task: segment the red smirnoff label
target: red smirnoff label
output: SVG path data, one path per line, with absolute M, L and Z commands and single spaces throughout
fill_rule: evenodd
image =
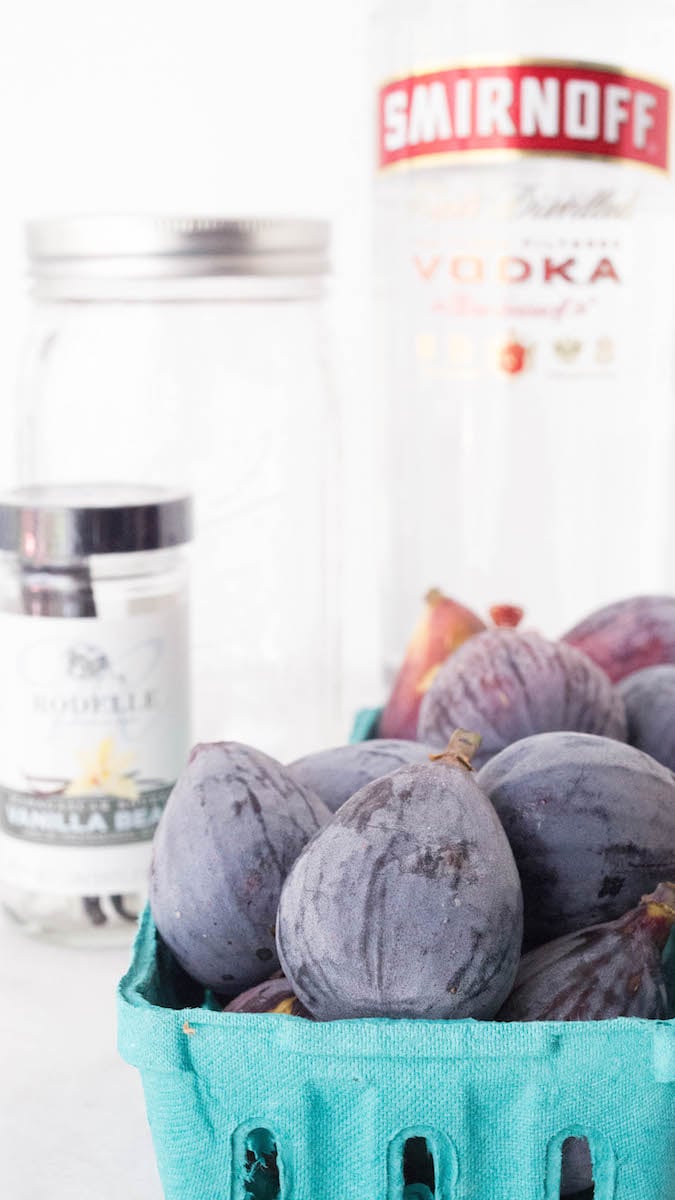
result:
M 670 88 L 657 82 L 604 66 L 538 61 L 503 65 L 455 66 L 419 74 L 412 74 L 387 82 L 379 91 L 379 167 L 386 168 L 405 162 L 438 161 L 470 154 L 476 157 L 513 152 L 583 156 L 638 163 L 667 173 L 668 165 Z

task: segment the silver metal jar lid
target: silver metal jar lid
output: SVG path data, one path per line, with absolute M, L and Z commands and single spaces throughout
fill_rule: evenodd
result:
M 94 555 L 141 552 L 173 547 L 190 542 L 192 535 L 192 502 L 189 496 L 154 487 L 119 485 L 82 485 L 35 486 L 19 488 L 0 496 L 0 550 L 14 552 L 25 561 L 43 565 L 58 565 Z
M 26 224 L 27 247 L 32 275 L 41 281 L 69 276 L 80 278 L 130 278 L 139 279 L 195 277 L 226 275 L 280 276 L 323 275 L 329 270 L 330 224 L 322 220 L 281 218 L 232 219 L 191 216 L 166 216 L 109 214 L 36 220 Z

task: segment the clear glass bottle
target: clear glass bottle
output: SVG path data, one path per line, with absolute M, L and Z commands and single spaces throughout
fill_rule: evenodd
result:
M 0 499 L 0 670 L 4 681 L 0 701 L 0 895 L 5 908 L 27 932 L 57 941 L 98 944 L 129 939 L 145 897 L 152 834 L 171 788 L 189 753 L 188 584 L 186 545 L 191 535 L 191 507 L 188 498 L 147 487 L 122 486 L 20 488 Z
M 34 313 L 26 349 L 20 409 L 19 482 L 64 483 L 95 478 L 179 484 L 195 495 L 196 529 L 192 581 L 195 736 L 200 740 L 232 738 L 256 744 L 284 759 L 342 737 L 339 712 L 336 511 L 338 422 L 323 321 L 329 242 L 328 225 L 310 220 L 242 220 L 103 217 L 39 222 L 28 229 Z
M 557 636 L 595 607 L 631 594 L 675 589 L 673 462 L 673 274 L 675 191 L 670 166 L 675 10 L 666 0 L 651 0 L 639 9 L 627 0 L 571 0 L 557 15 L 542 0 L 481 0 L 473 5 L 447 4 L 446 0 L 383 0 L 375 28 L 378 143 L 375 228 L 383 385 L 388 405 L 391 529 L 386 615 L 387 663 L 399 661 L 426 589 L 438 586 L 485 615 L 490 604 L 507 600 L 525 607 L 528 621 Z

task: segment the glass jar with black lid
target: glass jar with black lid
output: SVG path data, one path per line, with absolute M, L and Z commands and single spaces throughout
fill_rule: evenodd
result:
M 186 547 L 192 535 L 190 498 L 150 486 L 76 485 L 19 488 L 0 500 L 0 835 L 0 886 L 4 907 L 27 932 L 58 941 L 105 943 L 129 938 L 144 900 L 152 835 L 171 787 L 187 756 L 190 743 L 190 684 L 188 664 L 188 577 Z

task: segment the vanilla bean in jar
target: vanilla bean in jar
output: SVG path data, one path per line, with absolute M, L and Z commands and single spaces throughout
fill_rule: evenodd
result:
M 79 485 L 22 488 L 0 499 L 0 666 L 3 682 L 0 710 L 0 891 L 5 908 L 26 931 L 53 940 L 96 944 L 129 939 L 144 901 L 152 835 L 175 778 L 185 762 L 190 743 L 188 644 L 187 544 L 191 536 L 190 498 L 153 487 Z

